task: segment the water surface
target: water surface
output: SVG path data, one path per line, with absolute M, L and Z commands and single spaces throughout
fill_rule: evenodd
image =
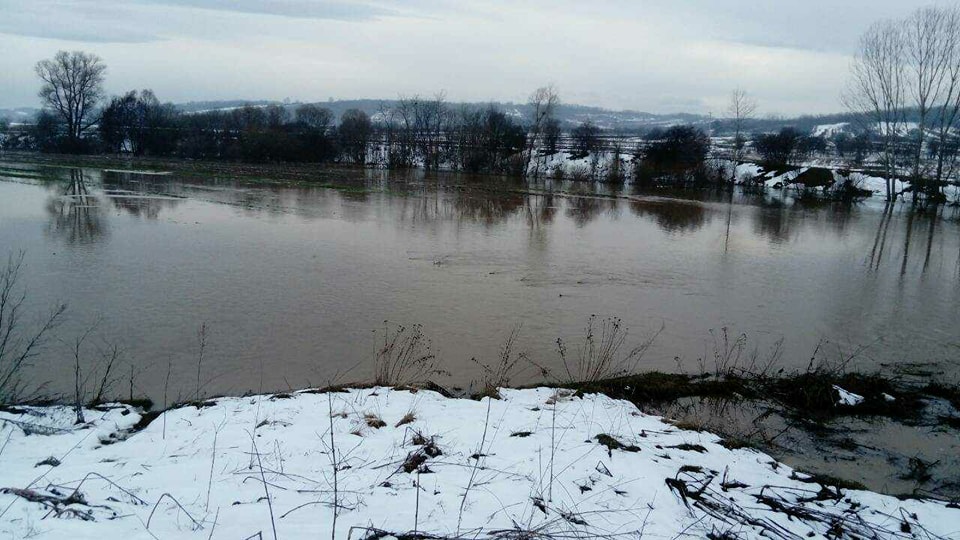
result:
M 878 201 L 853 206 L 801 205 L 777 192 L 760 197 L 697 194 L 696 198 L 642 196 L 625 190 L 612 199 L 583 186 L 534 186 L 589 194 L 526 194 L 495 179 L 470 180 L 455 176 L 397 185 L 381 174 L 354 182 L 358 189 L 342 190 L 306 185 L 267 184 L 3 163 L 0 173 L 0 252 L 26 250 L 24 281 L 31 317 L 61 300 L 69 305 L 69 318 L 36 361 L 34 380 L 50 381 L 50 391 L 67 391 L 73 384 L 71 341 L 98 320 L 86 353 L 93 362 L 98 349 L 117 342 L 136 371 L 135 392 L 158 398 L 170 364 L 170 395 L 186 397 L 195 391 L 198 326 L 207 324 L 207 347 L 200 373 L 209 394 L 293 388 L 339 379 L 366 380 L 384 323 L 421 324 L 450 375 L 443 383 L 465 386 L 482 375 L 477 360 L 494 363 L 501 343 L 516 325 L 522 325 L 518 345 L 537 363 L 558 369 L 557 337 L 575 342 L 591 314 L 621 317 L 635 342 L 664 327 L 642 366 L 651 369 L 695 371 L 712 364 L 712 331 L 745 332 L 762 352 L 783 337 L 782 366 L 803 369 L 822 339 L 821 355 L 849 354 L 865 346 L 854 362 L 865 370 L 920 363 L 951 378 L 957 373 L 960 284 L 960 228 L 950 208 L 935 215 L 915 214 L 906 205 L 887 209 Z M 512 382 L 529 382 L 539 375 L 531 368 Z M 127 394 L 127 375 L 117 389 Z

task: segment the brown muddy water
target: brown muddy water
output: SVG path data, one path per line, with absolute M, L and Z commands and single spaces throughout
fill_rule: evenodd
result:
M 820 340 L 828 340 L 828 350 L 849 353 L 865 345 L 854 366 L 868 370 L 917 365 L 937 377 L 956 380 L 960 355 L 960 226 L 951 208 L 934 216 L 913 213 L 900 204 L 889 211 L 877 200 L 850 207 L 800 205 L 782 194 L 698 196 L 700 200 L 619 193 L 619 198 L 522 193 L 530 188 L 495 179 L 468 180 L 454 175 L 395 183 L 387 174 L 355 172 L 351 189 L 176 176 L 51 167 L 0 163 L 0 254 L 24 249 L 29 320 L 59 301 L 68 303 L 68 319 L 36 359 L 31 377 L 54 393 L 73 389 L 71 342 L 96 320 L 87 355 L 113 342 L 123 347 L 125 366 L 135 366 L 135 393 L 159 400 L 169 364 L 171 398 L 193 396 L 196 377 L 198 326 L 207 325 L 207 345 L 200 372 L 208 395 L 284 389 L 371 378 L 375 347 L 385 323 L 421 324 L 449 375 L 439 382 L 465 387 L 482 376 L 473 358 L 492 364 L 511 329 L 522 323 L 518 346 L 539 364 L 558 367 L 557 337 L 576 341 L 590 315 L 621 317 L 636 342 L 664 326 L 641 368 L 691 371 L 712 360 L 712 331 L 727 326 L 731 333 L 745 332 L 761 351 L 783 338 L 782 367 L 804 369 Z M 533 382 L 539 376 L 533 368 L 512 383 Z M 584 186 L 537 186 L 531 188 L 585 191 Z

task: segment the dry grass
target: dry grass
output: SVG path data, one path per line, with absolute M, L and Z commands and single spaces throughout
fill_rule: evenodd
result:
M 367 426 L 374 429 L 378 429 L 386 426 L 387 424 L 377 415 L 373 413 L 368 413 L 364 415 L 364 421 Z
M 400 469 L 407 473 L 418 472 L 416 473 L 431 472 L 425 463 L 430 459 L 438 457 L 443 454 L 436 442 L 436 437 L 424 435 L 421 431 L 414 431 L 410 441 L 411 445 L 419 447 L 408 453 L 400 468 Z
M 412 412 L 407 412 L 395 425 L 395 427 L 400 427 L 404 425 L 409 424 L 415 421 L 417 416 Z
M 399 325 L 392 332 L 385 320 L 384 325 L 384 340 L 376 355 L 374 380 L 377 385 L 386 386 L 402 386 L 426 381 L 432 376 L 442 374 L 437 358 L 431 351 L 431 344 L 429 339 L 425 337 L 419 324 L 409 328 Z
M 710 330 L 713 343 L 713 376 L 718 377 L 741 377 L 764 378 L 778 365 L 782 357 L 783 338 L 776 340 L 768 352 L 762 355 L 758 348 L 754 348 L 751 352 L 747 353 L 748 338 L 746 334 L 742 333 L 733 338 L 727 327 L 723 327 L 718 331 Z M 707 375 L 706 367 L 701 365 L 701 375 Z
M 521 361 L 525 363 L 529 361 L 525 351 L 516 352 L 516 343 L 522 326 L 517 324 L 511 331 L 499 352 L 498 362 L 492 366 L 483 363 L 475 358 L 470 359 L 482 368 L 484 374 L 483 389 L 473 397 L 477 398 L 488 397 L 499 399 L 499 388 L 509 386 L 511 380 L 516 374 Z
M 568 383 L 594 383 L 602 380 L 625 376 L 636 372 L 643 357 L 663 328 L 662 327 L 650 337 L 625 353 L 620 353 L 628 335 L 628 329 L 624 327 L 620 319 L 615 317 L 600 319 L 599 324 L 596 315 L 591 315 L 586 326 L 583 341 L 577 348 L 576 357 L 571 357 L 565 342 L 561 339 L 557 339 L 558 351 L 565 370 Z

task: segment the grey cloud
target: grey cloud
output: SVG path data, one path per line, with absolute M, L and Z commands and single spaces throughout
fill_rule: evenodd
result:
M 230 15 L 275 15 L 293 19 L 355 21 L 371 20 L 397 13 L 393 10 L 371 4 L 333 1 L 287 0 L 139 0 L 123 4 L 74 0 L 37 0 L 27 3 L 14 0 L 0 0 L 0 34 L 88 43 L 146 43 L 163 40 L 170 36 L 191 35 L 214 40 L 230 32 L 220 27 L 197 27 L 197 15 L 190 10 L 199 9 Z
M 101 5 L 71 1 L 49 1 L 40 0 L 29 3 L 20 3 L 10 0 L 0 0 L 0 11 L 3 15 L 0 19 L 0 34 L 68 41 L 92 43 L 145 43 L 160 40 L 160 36 L 147 30 L 141 25 L 134 24 L 130 19 L 130 13 L 123 9 L 109 7 Z
M 302 0 L 144 0 L 145 3 L 252 14 L 273 15 L 296 18 L 340 20 L 341 21 L 358 21 L 375 19 L 384 16 L 395 14 L 394 10 L 371 4 L 359 2 L 318 1 Z
M 744 0 L 674 0 L 668 3 L 632 2 L 626 1 L 621 5 L 625 9 L 632 9 L 635 16 L 640 17 L 650 14 L 660 17 L 672 27 L 694 30 L 706 38 L 749 45 L 847 54 L 854 48 L 860 35 L 870 23 L 878 19 L 902 16 L 912 10 L 930 4 L 930 0 L 805 0 L 790 2 L 779 0 L 772 1 Z
M 0 105 L 31 105 L 35 103 L 34 62 L 63 48 L 84 48 L 101 55 L 110 66 L 109 92 L 149 86 L 165 99 L 180 101 L 252 97 L 314 100 L 325 97 L 383 97 L 446 90 L 452 100 L 524 100 L 532 89 L 549 82 L 556 83 L 566 101 L 659 112 L 720 110 L 733 87 L 744 87 L 760 100 L 763 112 L 801 113 L 828 112 L 841 108 L 838 98 L 858 37 L 875 19 L 903 16 L 928 0 L 697 0 L 621 0 L 529 2 L 510 0 L 289 0 L 0 0 L 0 63 Z
M 122 30 L 113 30 L 104 32 L 85 29 L 57 27 L 36 27 L 28 28 L 12 25 L 5 21 L 0 21 L 0 34 L 4 34 L 45 39 L 91 43 L 145 43 L 160 40 L 159 36 L 146 34 L 139 32 L 130 32 Z

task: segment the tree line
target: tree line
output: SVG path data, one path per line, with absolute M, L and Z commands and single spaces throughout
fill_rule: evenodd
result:
M 665 137 L 627 144 L 609 137 L 588 120 L 565 133 L 555 113 L 561 101 L 554 87 L 541 87 L 529 96 L 529 118 L 522 118 L 491 106 L 450 105 L 443 96 L 401 98 L 370 115 L 359 109 L 347 110 L 338 118 L 321 105 L 305 104 L 290 108 L 273 104 L 187 113 L 159 100 L 151 90 L 132 91 L 108 99 L 104 98 L 105 63 L 95 55 L 80 51 L 62 51 L 35 66 L 42 83 L 39 94 L 44 106 L 26 138 L 8 140 L 5 146 L 30 145 L 42 151 L 123 154 L 145 156 L 234 160 L 257 163 L 279 162 L 337 162 L 397 169 L 416 167 L 538 177 L 556 174 L 557 155 L 568 154 L 571 159 L 591 158 L 590 173 L 584 178 L 621 182 L 631 175 L 625 160 L 643 164 L 632 171 L 646 182 L 700 183 L 707 180 L 706 157 L 710 149 L 710 138 L 701 129 L 690 126 L 670 128 Z M 612 152 L 614 158 L 601 175 L 599 155 Z
M 879 161 L 887 179 L 886 200 L 894 200 L 897 196 L 894 179 L 900 177 L 910 180 L 913 198 L 942 199 L 944 186 L 957 170 L 957 123 L 960 118 L 960 6 L 935 6 L 916 10 L 906 18 L 880 21 L 871 26 L 861 39 L 851 69 L 851 78 L 843 98 L 850 110 L 861 113 L 878 128 L 874 130 L 879 140 Z M 916 121 L 907 123 L 910 115 Z
M 36 65 L 43 108 L 25 136 L 0 138 L 6 148 L 28 147 L 53 152 L 88 152 L 253 162 L 336 162 L 396 169 L 415 167 L 522 176 L 566 178 L 659 185 L 732 185 L 737 182 L 737 165 L 751 159 L 771 168 L 797 167 L 813 157 L 834 157 L 850 165 L 875 167 L 887 180 L 887 200 L 896 198 L 894 179 L 909 180 L 914 198 L 943 199 L 943 187 L 955 176 L 960 145 L 956 123 L 960 122 L 960 7 L 921 8 L 903 20 L 878 22 L 862 37 L 843 101 L 862 123 L 857 131 L 815 136 L 788 126 L 776 132 L 749 133 L 755 123 L 756 101 L 740 88 L 733 92 L 724 119 L 714 122 L 714 131 L 731 136 L 712 138 L 698 125 L 680 125 L 650 131 L 641 137 L 618 137 L 587 120 L 565 130 L 556 113 L 561 101 L 554 87 L 542 87 L 531 93 L 524 116 L 495 107 L 450 104 L 442 93 L 429 97 L 413 96 L 382 104 L 373 115 L 357 108 L 344 111 L 339 118 L 322 105 L 247 105 L 229 109 L 187 112 L 159 100 L 151 90 L 132 91 L 106 100 L 103 88 L 107 68 L 100 58 L 90 53 L 61 51 Z

